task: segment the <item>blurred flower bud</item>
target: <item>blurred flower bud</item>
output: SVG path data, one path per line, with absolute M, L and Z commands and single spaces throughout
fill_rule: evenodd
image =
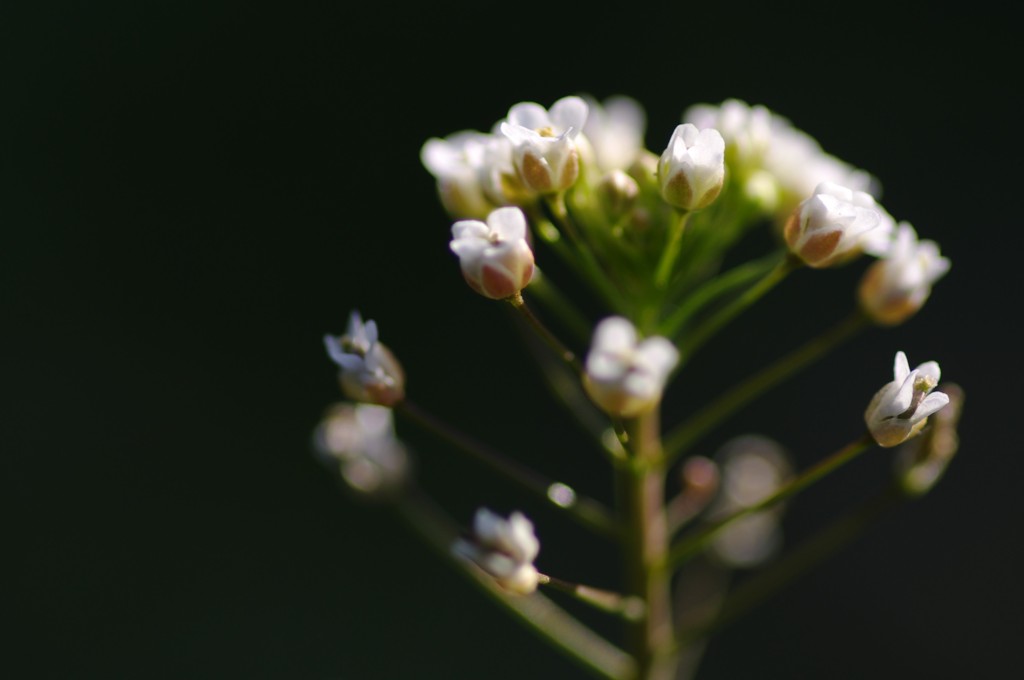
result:
M 880 225 L 881 217 L 873 199 L 869 194 L 826 182 L 819 184 L 812 196 L 804 201 L 794 210 L 784 228 L 784 236 L 790 251 L 809 266 L 816 268 L 827 267 L 835 263 L 841 256 L 858 249 L 862 234 Z
M 457 541 L 452 548 L 455 554 L 470 560 L 493 577 L 500 586 L 513 593 L 526 595 L 535 591 L 538 584 L 539 574 L 533 564 L 539 551 L 539 542 L 535 535 L 532 523 L 521 512 L 513 512 L 507 520 L 482 507 L 475 514 L 471 537 Z
M 534 272 L 534 257 L 527 240 L 527 224 L 525 216 L 519 208 L 507 207 L 494 210 L 488 215 L 486 223 L 474 220 L 459 221 L 453 224 L 450 248 L 458 256 L 463 276 L 472 289 L 480 294 L 493 299 L 504 299 L 517 295 L 530 281 Z
M 446 139 L 431 138 L 421 148 L 421 162 L 437 180 L 440 199 L 447 212 L 455 218 L 482 218 L 495 207 L 486 195 L 482 181 L 485 175 L 486 150 L 491 136 L 475 131 L 463 131 L 449 135 Z
M 340 381 L 343 393 L 351 400 L 391 407 L 404 398 L 404 373 L 398 361 L 389 349 L 377 341 L 378 333 L 376 323 L 370 319 L 364 324 L 358 311 L 353 311 L 345 334 L 339 337 L 324 335 L 324 342 L 328 355 L 341 368 Z
M 893 447 L 919 433 L 930 416 L 948 403 L 949 399 L 946 394 L 932 391 L 940 380 L 940 367 L 933 361 L 922 364 L 911 371 L 905 354 L 901 351 L 896 354 L 894 365 L 894 380 L 878 391 L 871 401 L 865 413 L 865 422 L 876 442 L 883 447 Z
M 706 207 L 716 199 L 724 183 L 724 140 L 717 130 L 711 128 L 700 130 L 690 123 L 677 126 L 659 162 L 658 175 L 662 195 L 667 203 L 684 210 L 694 210 Z
M 957 428 L 964 401 L 964 392 L 957 384 L 945 384 L 944 389 L 949 401 L 948 405 L 936 412 L 930 420 L 930 426 L 924 430 L 920 436 L 907 442 L 900 447 L 894 460 L 894 472 L 904 491 L 910 496 L 920 496 L 929 491 L 942 476 L 958 449 L 959 443 Z
M 616 220 L 631 210 L 639 194 L 639 188 L 637 182 L 622 170 L 613 170 L 604 176 L 598 187 L 598 196 L 603 210 L 612 220 Z
M 603 320 L 596 327 L 585 367 L 584 386 L 593 401 L 611 415 L 629 417 L 651 409 L 660 401 L 668 375 L 678 362 L 679 352 L 669 340 L 656 336 L 638 342 L 636 328 L 624 317 L 611 317 Z
M 500 124 L 500 131 L 511 141 L 514 164 L 524 184 L 529 188 L 539 193 L 553 193 L 567 189 L 576 181 L 579 170 L 579 155 L 574 141 L 582 130 L 587 118 L 588 108 L 583 99 L 574 96 L 560 99 L 551 107 L 550 112 L 538 104 L 531 102 L 517 104 L 510 109 L 506 121 Z
M 399 491 L 409 477 L 409 458 L 406 448 L 395 436 L 391 409 L 375 405 L 339 403 L 331 407 L 313 432 L 314 449 L 320 459 L 332 467 L 336 466 L 348 487 L 361 494 L 380 497 Z
M 929 240 L 919 241 L 911 224 L 902 221 L 897 229 L 895 238 L 886 256 L 876 262 L 866 271 L 859 288 L 859 300 L 862 308 L 872 320 L 881 325 L 895 325 L 901 323 L 919 310 L 930 295 L 932 285 L 950 269 L 949 259 L 941 256 L 937 244 Z

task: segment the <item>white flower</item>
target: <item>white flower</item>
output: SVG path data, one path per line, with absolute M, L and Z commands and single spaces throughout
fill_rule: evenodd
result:
M 691 124 L 683 124 L 676 127 L 658 165 L 658 177 L 663 198 L 672 205 L 685 210 L 703 209 L 717 198 L 724 181 L 724 141 L 721 134 L 713 128 L 701 130 Z
M 811 136 L 793 126 L 789 120 L 760 105 L 752 106 L 740 100 L 730 99 L 719 105 L 700 104 L 690 108 L 684 114 L 683 121 L 695 124 L 699 129 L 715 128 L 722 134 L 726 145 L 726 159 L 730 169 L 741 183 L 746 184 L 756 177 L 756 186 L 744 188 L 749 193 L 754 193 L 767 211 L 776 206 L 785 214 L 798 202 L 811 194 L 820 183 L 827 182 L 878 195 L 877 182 L 872 176 L 825 152 Z
M 668 375 L 678 362 L 680 353 L 667 338 L 655 336 L 638 342 L 636 328 L 626 319 L 619 316 L 603 319 L 596 327 L 585 367 L 584 385 L 592 400 L 605 411 L 613 415 L 629 417 L 650 409 L 659 402 Z
M 817 186 L 814 194 L 803 202 L 794 210 L 785 226 L 784 235 L 790 251 L 810 266 L 815 268 L 826 267 L 836 262 L 839 257 L 859 249 L 864 234 L 879 225 L 881 217 L 870 194 L 826 182 Z
M 421 149 L 421 162 L 437 180 L 440 198 L 446 210 L 455 217 L 482 217 L 495 207 L 485 194 L 482 179 L 486 173 L 485 158 L 486 147 L 491 136 L 475 131 L 462 131 L 448 136 L 444 139 L 434 138 L 428 140 Z
M 358 311 L 353 311 L 345 334 L 339 337 L 324 335 L 325 347 L 329 356 L 341 369 L 340 381 L 344 394 L 353 400 L 386 406 L 392 406 L 404 397 L 404 371 L 390 350 L 378 341 L 377 325 L 371 319 L 364 324 Z
M 949 399 L 946 394 L 932 391 L 940 379 L 940 367 L 933 361 L 922 364 L 911 371 L 905 354 L 901 351 L 896 354 L 894 365 L 894 380 L 878 391 L 871 401 L 865 413 L 865 422 L 876 442 L 883 447 L 895 446 L 920 432 L 929 416 L 947 404 Z
M 929 240 L 919 241 L 913 228 L 909 223 L 901 222 L 886 257 L 876 262 L 866 271 L 859 288 L 859 300 L 864 311 L 877 323 L 887 325 L 898 324 L 919 310 L 930 295 L 932 285 L 950 269 L 950 261 L 940 255 L 938 244 Z
M 764 158 L 772 143 L 773 115 L 765 106 L 758 105 L 753 107 L 742 101 L 735 99 L 728 99 L 719 106 L 704 104 L 692 106 L 684 113 L 683 120 L 694 125 L 700 129 L 717 129 L 723 138 L 731 163 L 740 174 L 763 167 Z
M 578 176 L 579 156 L 574 141 L 585 125 L 588 109 L 583 99 L 573 96 L 560 99 L 551 107 L 550 112 L 534 102 L 518 103 L 510 109 L 506 120 L 500 124 L 500 130 L 512 143 L 514 164 L 524 184 L 529 188 L 540 193 L 549 193 L 561 191 L 572 185 Z
M 452 227 L 451 250 L 459 257 L 461 270 L 466 281 L 476 292 L 493 299 L 503 299 L 515 295 L 530 282 L 534 271 L 534 259 L 532 251 L 526 239 L 527 225 L 525 216 L 519 208 L 508 207 L 495 210 L 488 215 L 486 223 L 475 220 L 457 221 Z
M 314 450 L 327 464 L 337 465 L 344 480 L 352 490 L 368 495 L 385 493 L 400 488 L 408 477 L 409 457 L 405 447 L 395 436 L 392 412 L 390 408 L 367 404 L 352 404 L 343 403 L 332 406 L 314 431 Z
M 783 449 L 773 440 L 757 435 L 744 435 L 728 441 L 715 456 L 721 471 L 721 493 L 709 513 L 710 520 L 715 521 L 758 503 L 778 491 L 792 476 L 792 468 Z M 781 517 L 783 505 L 775 506 L 737 519 L 716 533 L 711 544 L 712 553 L 718 560 L 731 567 L 749 568 L 757 565 L 776 553 L 782 542 Z
M 630 167 L 644 147 L 644 136 L 646 124 L 646 117 L 643 107 L 635 100 L 625 96 L 614 96 L 605 100 L 602 105 L 592 98 L 585 98 L 589 111 L 583 130 L 583 135 L 592 147 L 597 167 L 605 173 L 617 170 L 625 170 Z
M 458 540 L 452 548 L 456 555 L 469 559 L 494 578 L 501 587 L 518 594 L 528 594 L 537 589 L 539 574 L 533 564 L 539 552 L 540 545 L 531 522 L 521 512 L 513 512 L 507 520 L 482 507 L 476 512 L 471 538 Z

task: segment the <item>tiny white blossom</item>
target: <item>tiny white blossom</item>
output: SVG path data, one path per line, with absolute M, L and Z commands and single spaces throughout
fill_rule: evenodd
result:
M 388 408 L 369 404 L 355 404 L 341 403 L 333 406 L 314 430 L 314 449 L 321 459 L 332 466 L 337 465 L 343 479 L 350 488 L 362 494 L 377 495 L 396 490 L 407 480 L 409 465 L 409 458 L 406 448 L 395 436 L 392 411 Z
M 588 115 L 583 130 L 583 135 L 590 144 L 597 168 L 604 173 L 629 169 L 644 147 L 644 137 L 646 125 L 646 115 L 642 106 L 634 99 L 624 96 L 614 96 L 605 100 L 602 105 L 592 98 L 585 98 L 588 106 Z
M 876 442 L 883 447 L 893 447 L 919 433 L 925 424 L 928 417 L 946 405 L 950 399 L 945 393 L 932 391 L 940 380 L 940 367 L 934 360 L 920 365 L 911 371 L 905 354 L 901 351 L 896 354 L 894 365 L 894 379 L 876 393 L 865 412 L 865 422 Z
M 508 298 L 520 292 L 530 281 L 534 272 L 534 257 L 527 239 L 527 224 L 525 216 L 518 207 L 505 207 L 493 211 L 488 215 L 486 223 L 475 220 L 465 220 L 457 222 L 452 226 L 452 237 L 450 248 L 458 257 L 464 278 L 473 290 L 492 299 Z
M 499 585 L 513 593 L 528 594 L 537 589 L 539 574 L 533 564 L 539 552 L 540 545 L 531 522 L 521 512 L 513 512 L 507 520 L 483 507 L 476 512 L 471 537 L 458 540 L 452 548 L 456 555 L 469 559 L 494 578 Z
M 455 217 L 484 217 L 494 206 L 485 193 L 482 180 L 486 172 L 485 157 L 486 147 L 491 136 L 475 131 L 462 131 L 448 136 L 444 139 L 436 138 L 429 139 L 421 148 L 421 162 L 437 180 L 440 198 L 446 210 Z
M 565 190 L 577 180 L 579 166 L 579 155 L 574 141 L 582 131 L 586 121 L 588 112 L 587 104 L 579 97 L 572 96 L 560 99 L 551 107 L 550 112 L 538 104 L 530 102 L 516 104 L 510 109 L 506 120 L 500 124 L 500 131 L 511 141 L 514 164 L 524 184 L 537 193 L 550 193 Z
M 750 106 L 745 102 L 735 99 L 728 99 L 719 106 L 707 104 L 699 104 L 691 107 L 684 112 L 683 121 L 690 123 L 701 129 L 715 129 L 719 131 L 727 148 L 730 162 L 741 175 L 763 167 L 764 158 L 771 146 L 773 125 L 773 114 L 765 107 L 760 105 Z
M 929 296 L 933 284 L 950 269 L 950 261 L 940 255 L 939 247 L 934 241 L 926 240 L 919 241 L 913 228 L 909 223 L 901 222 L 886 257 L 877 261 L 866 271 L 859 288 L 859 298 L 862 308 L 875 322 L 886 325 L 894 325 L 902 322 L 920 309 Z
M 658 336 L 650 337 L 638 342 L 637 332 L 632 323 L 622 317 L 610 317 L 601 321 L 596 327 L 585 367 L 584 385 L 592 400 L 605 411 L 613 415 L 628 417 L 648 410 L 659 403 L 668 375 L 680 360 L 678 350 L 668 339 Z
M 842 256 L 858 250 L 864 234 L 880 225 L 881 217 L 873 198 L 869 194 L 831 183 L 825 182 L 817 186 L 813 195 L 805 200 L 794 210 L 785 226 L 784 234 L 789 250 L 811 267 L 820 268 L 833 264 Z
M 721 134 L 713 128 L 701 130 L 691 124 L 683 124 L 676 127 L 658 164 L 658 176 L 662 197 L 672 205 L 685 210 L 703 209 L 717 198 L 724 181 L 724 141 Z
M 364 323 L 358 311 L 353 311 L 345 334 L 339 337 L 324 335 L 324 342 L 328 355 L 341 369 L 340 381 L 344 394 L 353 400 L 386 406 L 392 406 L 404 397 L 404 371 L 390 350 L 378 341 L 378 330 L 375 322 L 371 320 Z

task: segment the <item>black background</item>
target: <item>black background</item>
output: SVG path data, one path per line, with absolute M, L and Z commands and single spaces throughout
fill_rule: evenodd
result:
M 679 7 L 664 13 L 624 6 L 608 17 L 587 8 L 509 7 L 486 17 L 477 9 L 378 3 L 353 10 L 336 3 L 309 7 L 82 3 L 3 13 L 2 169 L 3 467 L 5 557 L 3 662 L 24 677 L 470 678 L 575 677 L 580 671 L 500 613 L 386 510 L 354 502 L 309 454 L 309 432 L 326 406 L 340 397 L 320 336 L 341 331 L 353 307 L 375 319 L 406 367 L 411 398 L 520 458 L 601 498 L 608 498 L 608 471 L 549 401 L 506 313 L 467 290 L 447 249 L 449 223 L 417 158 L 423 140 L 467 128 L 486 129 L 519 100 L 549 104 L 568 93 L 630 94 L 648 108 L 648 147 L 660 152 L 685 106 L 733 97 L 766 104 L 815 136 L 828 151 L 881 177 L 886 209 L 940 243 L 954 265 L 922 312 L 903 328 L 869 332 L 783 387 L 706 441 L 709 453 L 730 433 L 758 431 L 785 441 L 802 467 L 858 435 L 864 403 L 889 376 L 894 350 L 905 349 L 913 365 L 934 358 L 968 392 L 960 455 L 933 494 L 888 516 L 863 539 L 722 635 L 709 648 L 701 677 L 912 678 L 1003 677 L 1017 665 L 1022 596 L 1019 400 L 1019 107 L 1010 34 L 999 17 L 877 16 L 838 7 L 795 16 Z M 729 383 L 847 314 L 863 261 L 837 271 L 797 273 L 688 368 L 667 395 L 666 419 L 673 422 Z M 478 505 L 528 511 L 542 540 L 541 569 L 609 586 L 617 575 L 613 553 L 404 423 L 400 427 L 417 451 L 421 483 L 464 523 Z M 797 539 L 881 485 L 890 455 L 877 450 L 792 504 L 786 531 Z

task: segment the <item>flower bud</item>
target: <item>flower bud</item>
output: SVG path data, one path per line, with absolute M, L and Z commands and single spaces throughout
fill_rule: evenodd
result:
M 587 118 L 588 109 L 586 104 L 580 97 L 564 97 L 552 106 L 550 112 L 538 104 L 531 102 L 517 104 L 510 109 L 506 121 L 501 123 L 500 130 L 512 143 L 514 164 L 524 184 L 537 193 L 553 193 L 565 190 L 576 181 L 579 170 L 579 155 L 574 141 L 582 130 Z
M 639 187 L 636 181 L 622 170 L 614 170 L 605 175 L 598 186 L 598 196 L 602 208 L 612 220 L 616 220 L 631 210 L 639 194 Z
M 694 210 L 706 207 L 716 199 L 721 190 L 724 180 L 724 141 L 720 133 L 712 128 L 701 130 L 689 123 L 677 126 L 659 162 L 658 175 L 662 197 L 671 205 L 684 210 Z
M 448 213 L 456 218 L 474 218 L 486 216 L 494 206 L 486 194 L 482 181 L 486 173 L 485 163 L 487 146 L 491 136 L 473 131 L 465 131 L 449 135 L 446 139 L 431 138 L 421 148 L 421 162 L 437 180 L 438 192 L 442 203 Z
M 924 426 L 928 417 L 946 405 L 950 399 L 946 394 L 932 391 L 940 380 L 940 367 L 933 361 L 922 364 L 911 371 L 905 354 L 901 351 L 896 354 L 894 365 L 894 380 L 878 391 L 871 401 L 865 413 L 865 422 L 871 434 L 880 447 L 893 447 L 918 434 Z
M 944 388 L 949 399 L 948 406 L 937 411 L 930 420 L 931 425 L 923 431 L 921 436 L 905 443 L 898 451 L 894 461 L 894 471 L 897 479 L 906 493 L 912 496 L 919 496 L 929 491 L 941 477 L 958 450 L 959 440 L 957 429 L 964 400 L 964 391 L 957 384 L 946 384 Z
M 655 336 L 638 342 L 636 329 L 627 319 L 620 317 L 609 317 L 600 322 L 595 330 L 591 348 L 587 357 L 584 376 L 584 387 L 593 401 L 602 409 L 614 416 L 630 417 L 651 409 L 660 401 L 668 375 L 678 362 L 679 352 L 667 338 Z
M 930 295 L 932 284 L 944 275 L 950 268 L 949 260 L 941 256 L 937 244 L 929 240 L 919 241 L 914 230 L 910 224 L 902 222 L 897 229 L 896 236 L 886 256 L 876 262 L 866 271 L 859 288 L 858 294 L 861 307 L 874 322 L 883 325 L 895 325 L 901 323 L 919 310 Z
M 475 220 L 457 221 L 452 228 L 451 250 L 458 256 L 463 276 L 472 289 L 480 294 L 493 299 L 504 299 L 517 295 L 530 281 L 534 272 L 534 259 L 532 251 L 526 239 L 527 225 L 525 216 L 519 208 L 508 207 L 495 210 L 488 215 L 486 223 Z
M 351 400 L 391 407 L 404 398 L 404 371 L 392 352 L 385 346 L 377 341 L 378 333 L 376 323 L 370 319 L 364 324 L 358 311 L 352 311 L 346 333 L 339 337 L 324 335 L 324 343 L 329 356 L 341 368 L 340 383 L 344 394 Z
M 879 225 L 881 217 L 873 199 L 869 194 L 827 182 L 821 182 L 811 197 L 805 200 L 794 210 L 784 228 L 784 236 L 790 251 L 810 267 L 819 268 L 832 266 L 841 256 L 859 249 L 861 236 Z
M 482 507 L 476 512 L 471 537 L 458 540 L 452 548 L 455 554 L 470 560 L 493 577 L 500 586 L 513 593 L 526 595 L 535 591 L 539 580 L 539 574 L 533 564 L 539 551 L 539 542 L 535 535 L 532 523 L 521 512 L 513 512 L 507 520 Z

